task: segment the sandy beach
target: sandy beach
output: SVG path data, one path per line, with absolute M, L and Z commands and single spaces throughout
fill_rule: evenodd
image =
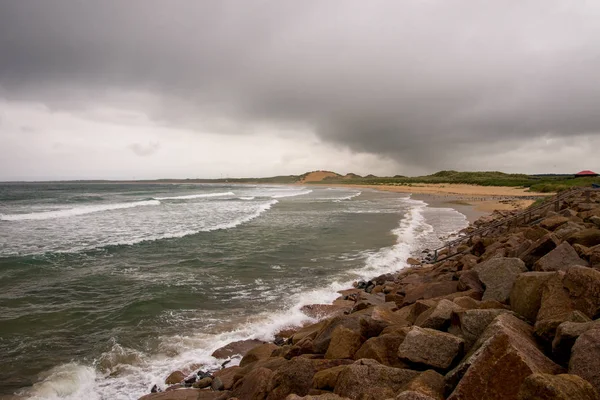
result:
M 422 184 L 400 185 L 367 185 L 338 184 L 330 186 L 343 187 L 364 188 L 403 193 L 413 193 L 413 198 L 427 202 L 432 207 L 447 207 L 454 208 L 467 216 L 468 220 L 472 222 L 483 215 L 493 212 L 494 210 L 507 211 L 526 208 L 532 204 L 537 197 L 543 197 L 553 195 L 549 193 L 540 193 L 530 192 L 525 188 L 494 186 L 484 186 L 461 184 Z

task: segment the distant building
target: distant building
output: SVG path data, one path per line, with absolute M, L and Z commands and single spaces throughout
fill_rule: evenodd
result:
M 575 177 L 597 177 L 599 174 L 589 170 L 583 170 L 585 171 L 581 171 L 576 174 L 575 173 Z

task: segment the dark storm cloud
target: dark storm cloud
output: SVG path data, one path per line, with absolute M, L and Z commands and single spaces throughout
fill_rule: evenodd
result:
M 545 136 L 597 135 L 600 130 L 600 78 L 600 5 L 590 1 L 407 1 L 68 1 L 7 1 L 0 1 L 0 82 L 6 98 L 42 100 L 51 106 L 75 108 L 99 99 L 109 90 L 149 93 L 158 100 L 144 105 L 154 118 L 172 124 L 199 124 L 214 120 L 239 124 L 266 123 L 284 126 L 298 124 L 313 127 L 321 138 L 350 148 L 394 157 L 398 162 L 430 168 L 451 166 L 454 159 L 468 157 L 469 152 L 501 152 L 520 141 Z

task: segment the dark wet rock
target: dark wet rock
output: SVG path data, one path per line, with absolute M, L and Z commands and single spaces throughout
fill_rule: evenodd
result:
M 206 377 L 201 379 L 200 379 L 193 383 L 192 386 L 192 387 L 200 389 L 206 388 L 212 385 L 213 381 L 214 380 L 210 377 Z
M 165 380 L 165 384 L 170 385 L 177 384 L 183 381 L 186 377 L 186 376 L 183 372 L 179 371 L 173 371 Z
M 212 354 L 212 356 L 219 359 L 223 359 L 239 355 L 243 357 L 249 350 L 255 347 L 264 343 L 266 343 L 262 341 L 253 339 L 249 339 L 240 341 L 232 342 L 216 350 Z

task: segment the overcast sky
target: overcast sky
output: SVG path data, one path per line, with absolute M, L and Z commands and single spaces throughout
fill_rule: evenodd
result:
M 429 0 L 301 0 L 185 0 L 101 0 L 0 0 L 0 180 L 105 178 L 110 179 L 182 178 L 297 174 L 317 169 L 380 175 L 417 175 L 446 169 L 541 173 L 575 172 L 582 169 L 600 170 L 600 1 L 507 0 L 497 1 Z

